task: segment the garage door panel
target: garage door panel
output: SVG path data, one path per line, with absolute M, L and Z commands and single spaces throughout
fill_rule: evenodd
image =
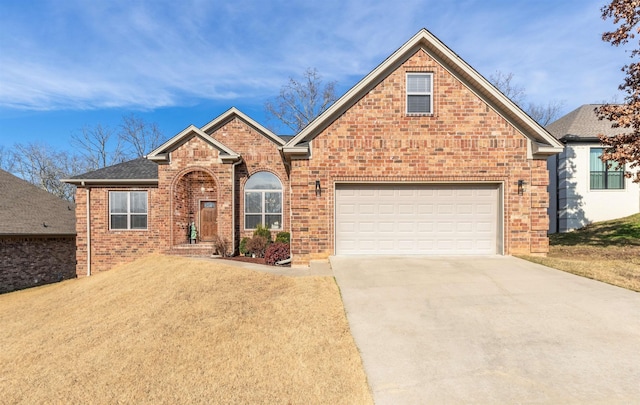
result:
M 369 185 L 345 184 L 336 186 L 336 254 L 495 254 L 498 243 L 498 185 L 477 184 L 469 185 Z
M 453 204 L 448 202 L 446 203 L 442 203 L 438 204 L 437 209 L 437 213 L 440 215 L 450 215 L 454 213 L 455 212 L 455 208 Z

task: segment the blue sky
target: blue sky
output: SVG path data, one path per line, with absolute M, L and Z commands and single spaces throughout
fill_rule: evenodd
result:
M 306 1 L 284 0 L 228 1 L 198 0 L 164 1 L 112 0 L 0 0 L 0 147 L 10 148 L 14 143 L 44 142 L 59 150 L 73 150 L 69 143 L 71 134 L 98 124 L 115 128 L 123 115 L 135 114 L 150 122 L 156 122 L 167 140 L 190 124 L 201 126 L 233 106 L 265 125 L 264 102 L 276 96 L 289 76 L 297 77 L 308 67 L 316 67 L 325 80 L 337 80 L 339 95 L 345 92 L 424 26 L 484 76 L 497 72 L 513 73 L 516 84 L 525 88 L 528 101 L 545 104 L 551 100 L 564 101 L 564 114 L 583 104 L 624 99 L 617 89 L 623 78 L 620 68 L 629 61 L 626 52 L 601 41 L 602 32 L 611 28 L 611 23 L 600 18 L 600 9 L 606 0 L 478 0 L 458 1 L 424 0 L 391 1 L 341 0 Z

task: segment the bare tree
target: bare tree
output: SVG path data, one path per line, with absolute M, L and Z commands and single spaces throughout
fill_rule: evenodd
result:
M 148 123 L 134 114 L 122 117 L 122 123 L 120 126 L 119 138 L 121 142 L 127 150 L 128 157 L 141 157 L 153 150 L 161 145 L 162 135 L 156 123 Z
M 514 74 L 510 72 L 506 74 L 500 71 L 496 71 L 495 73 L 489 76 L 489 81 L 496 87 L 506 96 L 512 101 L 516 104 L 520 106 L 524 105 L 525 99 L 525 90 L 524 88 L 513 83 Z
M 4 146 L 0 146 L 0 169 L 4 170 L 8 172 L 12 172 L 15 164 L 15 156 L 13 152 L 4 148 Z
M 551 100 L 546 105 L 542 104 L 529 103 L 525 110 L 529 116 L 541 125 L 545 126 L 549 124 L 559 118 L 564 107 L 565 103 L 561 101 L 555 100 Z
M 629 129 L 625 133 L 610 137 L 601 134 L 600 140 L 607 147 L 601 157 L 604 162 L 615 160 L 621 168 L 628 164 L 627 169 L 633 169 L 640 166 L 640 61 L 636 60 L 640 56 L 640 40 L 637 48 L 632 49 L 629 54 L 632 59 L 636 59 L 631 63 L 622 67 L 625 77 L 624 81 L 618 88 L 626 93 L 623 104 L 606 104 L 596 109 L 599 118 L 613 121 L 613 127 Z M 606 32 L 602 35 L 603 41 L 608 42 L 615 46 L 625 45 L 638 34 L 640 34 L 640 5 L 637 0 L 613 0 L 601 9 L 603 19 L 613 18 L 613 23 L 618 26 L 614 31 Z M 640 184 L 640 169 L 634 174 L 630 171 L 626 171 L 625 175 Z
M 287 83 L 281 88 L 279 96 L 265 103 L 265 110 L 267 115 L 267 119 L 271 121 L 278 120 L 296 133 L 302 129 L 309 123 L 328 108 L 337 98 L 335 91 L 336 82 L 332 81 L 325 84 L 315 68 L 308 68 L 303 74 L 302 79 L 298 80 L 290 77 Z
M 514 83 L 514 73 L 505 74 L 501 71 L 497 71 L 489 77 L 489 81 L 496 87 L 506 96 L 528 114 L 532 118 L 541 125 L 545 126 L 556 120 L 560 115 L 564 106 L 564 102 L 557 100 L 549 101 L 546 105 L 527 102 L 526 93 L 524 88 Z
M 28 144 L 18 144 L 14 145 L 13 158 L 13 173 L 28 181 L 36 186 L 62 198 L 73 201 L 74 197 L 75 187 L 60 181 L 61 178 L 67 178 L 76 174 L 84 170 L 83 159 L 75 155 L 70 155 L 66 153 L 53 150 L 51 147 L 41 143 L 30 143 Z
M 112 129 L 99 124 L 94 127 L 83 127 L 80 132 L 71 135 L 71 142 L 79 151 L 79 152 L 85 160 L 87 169 L 94 170 L 127 160 L 119 137 L 115 137 Z

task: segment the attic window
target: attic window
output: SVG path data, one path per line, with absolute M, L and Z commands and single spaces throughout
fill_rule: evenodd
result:
M 407 73 L 406 78 L 407 110 L 407 114 L 432 114 L 432 87 L 433 73 Z

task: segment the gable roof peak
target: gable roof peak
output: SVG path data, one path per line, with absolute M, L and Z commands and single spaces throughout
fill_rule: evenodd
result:
M 228 147 L 213 138 L 209 135 L 193 125 L 190 125 L 182 131 L 157 148 L 146 156 L 147 159 L 161 163 L 165 163 L 169 161 L 169 154 L 183 143 L 192 137 L 195 136 L 199 137 L 215 148 L 220 152 L 220 158 L 224 161 L 235 161 L 239 159 L 240 155 Z
M 231 108 L 203 126 L 200 130 L 209 135 L 226 124 L 234 118 L 236 117 L 240 119 L 277 145 L 282 146 L 286 143 L 283 139 L 276 135 L 271 131 L 248 116 L 235 107 L 231 107 Z
M 386 77 L 398 68 L 419 49 L 423 50 L 471 91 L 484 100 L 487 105 L 503 117 L 526 136 L 530 141 L 533 154 L 543 156 L 560 152 L 563 145 L 540 125 L 501 92 L 434 35 L 425 28 L 421 28 L 418 32 L 321 114 L 309 124 L 284 146 L 283 150 L 287 153 L 301 154 L 302 145 L 312 140 L 334 121 L 338 118 Z

